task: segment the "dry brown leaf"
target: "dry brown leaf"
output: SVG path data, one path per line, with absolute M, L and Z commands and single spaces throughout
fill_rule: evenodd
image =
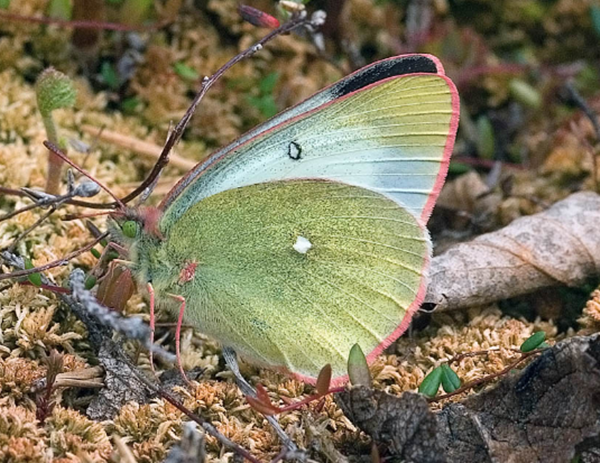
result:
M 600 271 L 600 195 L 590 192 L 581 192 L 572 195 L 540 213 L 515 220 L 509 226 L 494 232 L 482 235 L 469 242 L 456 245 L 443 254 L 433 259 L 430 274 L 430 281 L 425 302 L 435 304 L 437 310 L 451 310 L 481 305 L 529 293 L 542 288 L 557 285 L 578 286 Z

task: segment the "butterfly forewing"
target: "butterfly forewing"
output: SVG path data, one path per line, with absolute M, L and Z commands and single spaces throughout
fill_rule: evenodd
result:
M 300 178 L 324 178 L 357 185 L 389 196 L 423 221 L 427 219 L 445 176 L 458 120 L 458 101 L 453 83 L 445 76 L 437 74 L 411 74 L 397 77 L 387 77 L 378 81 L 371 77 L 367 86 L 358 89 L 346 88 L 349 92 L 336 99 L 319 105 L 324 99 L 321 93 L 299 105 L 310 107 L 310 111 L 275 117 L 265 129 L 250 137 L 246 136 L 243 143 L 234 144 L 220 152 L 198 167 L 175 188 L 175 192 L 163 204 L 165 215 L 161 226 L 165 232 L 188 208 L 203 198 L 231 188 L 274 180 Z M 343 86 L 339 83 L 332 86 L 342 92 Z

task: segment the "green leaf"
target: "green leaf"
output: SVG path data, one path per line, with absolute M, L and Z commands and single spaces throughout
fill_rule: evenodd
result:
M 94 287 L 97 281 L 97 280 L 93 275 L 92 277 L 91 275 L 87 277 L 84 283 L 84 285 L 85 289 L 90 290 Z
M 272 95 L 266 95 L 259 97 L 253 97 L 251 96 L 247 97 L 247 100 L 250 105 L 258 109 L 263 117 L 268 118 L 272 117 L 278 112 L 276 104 Z
M 351 384 L 355 386 L 360 385 L 371 387 L 372 383 L 372 379 L 366 358 L 359 344 L 358 343 L 353 345 L 350 351 L 348 359 L 348 373 Z
M 450 163 L 449 170 L 449 174 L 456 175 L 460 175 L 470 171 L 472 169 L 471 168 L 468 164 L 460 162 L 455 161 L 451 161 Z
M 493 159 L 494 154 L 495 142 L 494 132 L 493 127 L 488 117 L 482 116 L 478 118 L 476 125 L 477 129 L 477 138 L 476 142 L 477 146 L 477 151 L 480 157 L 486 159 Z
M 64 20 L 70 20 L 72 16 L 72 4 L 70 0 L 51 0 L 48 6 L 47 13 L 49 17 L 56 18 Z
M 188 66 L 182 62 L 175 62 L 172 66 L 175 73 L 182 78 L 186 80 L 190 80 L 194 81 L 199 80 L 200 76 L 196 70 Z
M 101 257 L 101 254 L 97 249 L 93 248 L 89 251 L 93 254 L 92 255 L 98 259 Z
M 428 397 L 434 397 L 437 393 L 441 383 L 442 375 L 442 367 L 437 367 L 431 372 L 426 376 L 419 387 L 419 392 Z
M 546 335 L 544 331 L 539 331 L 534 333 L 526 340 L 523 343 L 520 347 L 521 352 L 529 352 L 534 350 L 540 346 L 545 340 Z
M 460 378 L 458 376 L 452 369 L 448 364 L 443 364 L 441 367 L 442 372 L 441 381 L 443 388 L 446 393 L 450 393 L 453 392 L 459 388 L 461 384 Z
M 514 79 L 510 82 L 509 86 L 511 94 L 515 100 L 524 105 L 535 109 L 541 106 L 542 100 L 539 91 L 532 86 L 526 82 L 519 79 Z
M 10 5 L 10 0 L 0 0 L 0 9 L 8 9 L 9 5 Z
M 277 72 L 270 73 L 261 80 L 259 84 L 259 90 L 262 95 L 268 94 L 272 93 L 276 85 L 279 78 L 279 73 Z
M 104 61 L 101 65 L 100 73 L 103 81 L 109 88 L 113 90 L 117 90 L 120 86 L 119 78 L 117 73 L 112 64 L 108 61 Z
M 141 103 L 140 99 L 136 97 L 132 97 L 122 100 L 121 105 L 121 110 L 125 113 L 130 114 L 134 114 Z
M 42 281 L 40 273 L 34 273 L 27 276 L 28 281 L 35 286 L 39 287 L 42 285 Z M 30 269 L 34 268 L 34 266 L 31 260 L 32 259 L 27 258 L 26 260 L 25 258 L 25 269 Z

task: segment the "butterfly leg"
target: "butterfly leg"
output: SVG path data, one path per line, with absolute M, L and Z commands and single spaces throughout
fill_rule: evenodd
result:
M 245 380 L 239 369 L 236 352 L 231 347 L 223 347 L 223 357 L 228 367 L 232 372 L 236 380 L 238 386 L 244 395 L 256 397 L 256 392 L 252 386 Z M 294 455 L 301 457 L 303 451 L 299 449 L 281 427 L 275 416 L 269 415 L 265 417 L 276 432 L 284 446 L 287 448 L 287 457 L 290 457 Z M 303 461 L 302 458 L 298 458 L 299 461 Z
M 182 296 L 170 294 L 170 296 L 181 303 L 177 322 L 175 338 L 176 346 L 176 351 L 177 365 L 181 375 L 185 382 L 190 386 L 192 386 L 191 382 L 188 378 L 183 368 L 181 360 L 180 349 L 180 344 L 181 330 L 186 304 L 185 298 Z
M 150 328 L 150 342 L 151 346 L 154 342 L 155 332 L 155 293 L 152 284 L 149 282 L 147 285 L 147 289 L 150 297 L 149 306 L 150 318 L 149 322 Z M 150 365 L 152 372 L 156 375 L 153 359 L 153 352 L 151 349 L 149 352 L 149 357 Z

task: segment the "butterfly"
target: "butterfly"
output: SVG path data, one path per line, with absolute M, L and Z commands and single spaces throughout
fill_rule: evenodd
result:
M 193 168 L 157 206 L 132 209 L 111 219 L 112 238 L 128 248 L 132 271 L 142 284 L 150 283 L 151 299 L 186 314 L 187 321 L 252 362 L 289 371 L 300 379 L 313 383 L 323 365 L 331 364 L 335 385 L 344 382 L 349 351 L 358 342 L 370 362 L 405 331 L 424 297 L 432 244 L 425 226 L 444 181 L 458 126 L 459 102 L 457 91 L 436 57 L 418 54 L 393 57 L 364 67 L 260 125 Z

